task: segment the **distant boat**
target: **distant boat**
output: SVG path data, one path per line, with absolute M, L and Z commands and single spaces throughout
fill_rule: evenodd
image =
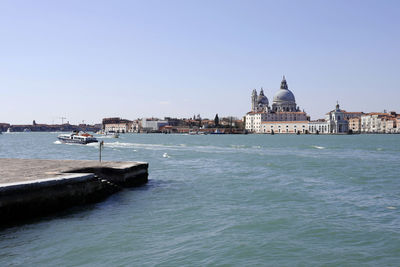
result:
M 6 132 L 9 133 L 11 132 L 11 128 L 8 128 Z
M 58 139 L 63 143 L 84 144 L 93 143 L 98 141 L 96 138 L 89 134 L 85 133 L 79 133 L 73 132 L 75 133 L 67 134 L 62 134 L 58 136 Z
M 110 132 L 106 132 L 105 135 L 110 136 L 110 135 L 114 138 L 119 138 L 119 133 L 112 131 L 108 131 Z
M 209 133 L 212 134 L 225 134 L 225 132 L 218 131 L 220 130 L 218 129 L 214 130 L 216 131 Z

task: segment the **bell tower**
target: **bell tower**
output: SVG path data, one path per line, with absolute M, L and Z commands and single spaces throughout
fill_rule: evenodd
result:
M 255 88 L 252 92 L 251 101 L 251 111 L 254 112 L 257 110 L 257 92 Z

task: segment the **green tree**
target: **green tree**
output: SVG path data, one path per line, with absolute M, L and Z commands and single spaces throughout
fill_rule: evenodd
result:
M 217 126 L 219 125 L 219 118 L 217 113 L 214 119 L 214 123 L 216 127 Z

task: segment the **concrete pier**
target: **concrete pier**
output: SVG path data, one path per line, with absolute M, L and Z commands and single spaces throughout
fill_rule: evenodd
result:
M 76 205 L 95 202 L 105 198 L 113 193 L 118 191 L 125 187 L 139 186 L 148 182 L 148 164 L 143 162 L 109 162 L 62 160 L 20 159 L 16 159 L 0 158 L 0 225 L 8 224 L 17 221 L 44 215 Z

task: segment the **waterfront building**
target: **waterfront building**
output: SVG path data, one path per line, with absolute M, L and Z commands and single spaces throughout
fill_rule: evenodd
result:
M 391 117 L 388 117 L 384 119 L 385 129 L 384 133 L 396 133 L 397 128 L 396 127 L 396 119 Z
M 259 133 L 270 132 L 271 127 L 278 127 L 278 124 L 268 124 L 268 126 L 264 125 L 264 122 L 288 122 L 287 125 L 292 125 L 294 130 L 295 124 L 297 128 L 296 122 L 302 122 L 310 120 L 305 112 L 300 110 L 296 103 L 294 95 L 289 89 L 285 77 L 283 77 L 280 88 L 274 95 L 272 104 L 270 107 L 268 98 L 266 97 L 262 88 L 259 95 L 257 95 L 257 90 L 253 89 L 251 96 L 251 111 L 246 114 L 245 119 L 245 129 L 250 132 Z M 286 129 L 286 123 L 283 127 Z M 287 130 L 279 132 L 286 132 Z
M 328 133 L 334 133 L 332 134 L 341 133 L 347 133 L 348 131 L 348 121 L 346 118 L 345 114 L 348 113 L 344 110 L 341 110 L 340 107 L 339 103 L 337 103 L 336 108 L 328 113 L 326 115 L 326 120 L 328 128 Z
M 385 132 L 386 124 L 384 121 L 386 117 L 390 116 L 390 114 L 389 113 L 385 113 L 373 112 L 374 113 L 369 113 L 362 116 L 361 117 L 361 132 L 364 133 L 380 133 Z
M 105 133 L 109 132 L 124 133 L 131 132 L 133 127 L 132 128 L 133 122 L 129 120 L 123 119 L 116 117 L 112 117 L 114 118 L 104 118 L 102 121 L 102 128 Z
M 153 118 L 142 118 L 141 123 L 141 130 L 145 132 L 157 132 L 159 131 L 161 127 L 168 125 L 168 121 L 155 119 Z
M 355 118 L 359 118 L 366 113 L 362 112 L 348 112 L 344 111 L 344 113 L 345 119 L 350 120 L 348 119 Z
M 348 119 L 349 123 L 349 131 L 351 131 L 353 133 L 360 133 L 361 131 L 361 117 L 353 117 Z
M 308 125 L 309 121 L 263 121 L 261 124 L 261 128 L 260 133 L 273 134 L 271 133 L 284 134 L 296 134 L 300 133 L 304 134 L 308 133 Z
M 245 129 L 251 132 L 260 133 L 261 131 L 261 123 L 262 121 L 266 121 L 267 113 L 265 112 L 248 112 L 246 116 L 246 122 Z
M 329 125 L 325 119 L 320 119 L 318 120 L 310 121 L 308 125 L 308 129 L 309 133 L 316 134 L 326 134 L 330 133 Z

